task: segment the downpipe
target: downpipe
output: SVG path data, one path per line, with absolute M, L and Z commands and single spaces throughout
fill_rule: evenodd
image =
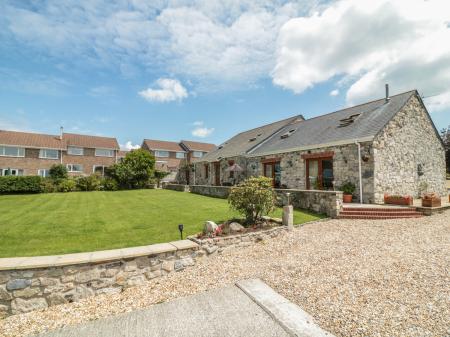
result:
M 357 144 L 358 150 L 358 156 L 359 180 L 360 200 L 360 204 L 363 204 L 363 197 L 362 180 L 362 176 L 361 157 L 361 144 L 357 141 L 355 141 L 356 146 Z

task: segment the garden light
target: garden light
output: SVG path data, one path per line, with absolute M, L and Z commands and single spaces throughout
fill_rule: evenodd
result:
M 182 241 L 183 239 L 183 232 L 184 226 L 183 224 L 179 224 L 178 227 L 178 228 L 180 232 L 180 235 Z

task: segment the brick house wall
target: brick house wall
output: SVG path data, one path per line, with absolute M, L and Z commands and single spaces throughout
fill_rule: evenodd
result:
M 83 172 L 69 172 L 69 174 L 73 176 L 80 175 L 90 175 L 94 172 L 93 170 L 94 166 L 104 166 L 108 167 L 116 163 L 117 152 L 115 149 L 113 157 L 109 157 L 95 156 L 95 148 L 84 148 L 84 153 L 82 156 L 78 155 L 71 155 L 67 154 L 67 151 L 63 151 L 63 165 L 72 164 L 78 164 L 83 166 Z

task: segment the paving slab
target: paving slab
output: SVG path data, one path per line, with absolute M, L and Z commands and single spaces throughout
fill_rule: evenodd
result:
M 69 327 L 39 336 L 44 337 L 167 337 L 208 337 L 212 336 L 229 337 L 247 337 L 251 336 L 272 337 L 286 337 L 291 336 L 284 329 L 257 304 L 236 286 L 230 286 L 213 290 L 168 302 L 155 305 L 143 310 L 139 310 L 73 327 Z

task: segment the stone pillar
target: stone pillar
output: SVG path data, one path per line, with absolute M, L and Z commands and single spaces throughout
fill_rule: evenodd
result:
M 283 206 L 283 209 L 282 222 L 284 226 L 287 226 L 288 230 L 292 230 L 293 228 L 293 206 L 291 205 L 286 205 L 288 206 Z

